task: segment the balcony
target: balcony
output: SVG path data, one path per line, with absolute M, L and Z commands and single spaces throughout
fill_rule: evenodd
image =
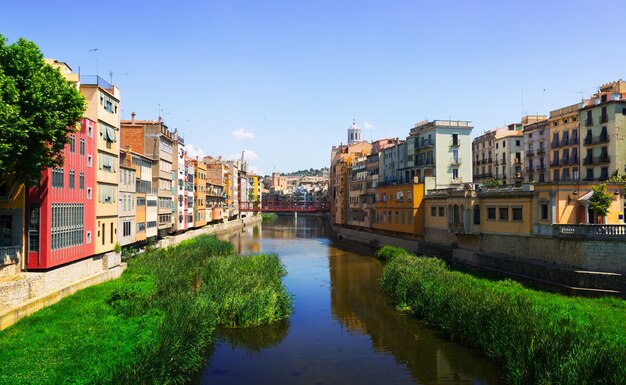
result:
M 608 115 L 606 114 L 604 114 L 600 116 L 600 123 L 607 123 L 609 119 L 608 120 Z
M 550 163 L 550 166 L 553 167 L 558 167 L 559 165 L 559 160 L 557 159 L 556 160 L 552 160 Z
M 528 157 L 532 157 L 534 154 L 534 150 L 532 149 L 530 149 L 526 151 L 526 156 Z
M 95 75 L 80 75 L 80 82 L 84 85 L 96 85 L 104 89 L 105 89 L 109 90 L 113 88 L 111 84 L 100 77 Z
M 579 138 L 576 136 L 575 136 L 570 139 L 570 143 L 568 144 L 573 145 L 577 145 L 579 142 Z
M 570 156 L 569 160 L 569 164 L 572 165 L 578 164 L 579 163 L 579 159 L 578 156 Z
M 544 171 L 546 168 L 544 164 L 541 164 L 537 166 L 536 169 L 538 171 Z
M 565 165 L 569 163 L 569 158 L 567 157 L 562 157 L 559 162 L 561 166 L 562 165 Z
M 564 138 L 559 142 L 559 146 L 561 147 L 563 146 L 567 146 L 571 143 L 569 143 L 569 138 Z
M 18 246 L 8 246 L 0 247 L 0 263 L 2 263 L 6 260 L 8 259 L 12 261 L 13 262 L 17 262 L 19 259 L 21 251 L 21 246 L 17 245 Z
M 519 158 L 514 158 L 514 164 L 521 164 L 521 159 Z
M 558 139 L 556 139 L 551 142 L 551 148 L 558 148 L 560 145 L 560 143 Z
M 601 164 L 610 163 L 610 157 L 607 155 L 602 155 L 598 157 L 587 157 L 583 160 L 583 164 L 585 165 L 596 164 Z
M 542 147 L 538 149 L 537 148 L 536 153 L 538 155 L 544 155 L 545 153 L 545 148 Z
M 587 136 L 584 141 L 584 144 L 588 146 L 589 145 L 594 145 L 607 143 L 609 142 L 609 138 L 607 134 L 601 134 L 600 136 L 594 137 Z
M 450 160 L 450 166 L 459 166 L 461 163 L 461 158 L 454 158 Z
M 463 182 L 462 183 L 462 178 L 458 177 L 456 178 L 450 178 L 450 183 L 448 183 L 452 185 L 457 184 L 462 184 Z
M 458 147 L 460 146 L 460 142 L 457 138 L 456 142 L 453 138 L 450 143 L 450 147 Z
M 593 119 L 589 118 L 585 119 L 585 125 L 588 126 L 592 126 L 593 124 Z
M 626 235 L 626 225 L 622 224 L 580 224 L 572 225 L 573 224 L 562 225 L 556 224 L 552 226 L 553 231 L 552 236 L 560 238 L 594 239 L 623 239 Z

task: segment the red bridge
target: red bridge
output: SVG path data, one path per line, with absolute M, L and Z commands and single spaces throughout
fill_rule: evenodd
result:
M 324 202 L 309 202 L 305 203 L 291 202 L 263 202 L 260 204 L 256 202 L 245 201 L 240 203 L 239 207 L 239 211 L 246 212 L 320 212 L 329 211 L 329 205 Z

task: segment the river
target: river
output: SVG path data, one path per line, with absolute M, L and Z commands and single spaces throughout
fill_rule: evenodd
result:
M 331 239 L 327 221 L 321 218 L 302 216 L 281 216 L 277 221 L 248 227 L 241 232 L 225 237 L 242 253 L 277 253 L 288 272 L 283 281 L 294 299 L 294 313 L 289 319 L 270 326 L 250 329 L 218 329 L 218 341 L 204 369 L 196 380 L 195 384 L 313 384 L 317 385 L 342 384 L 466 384 L 479 385 L 505 384 L 502 371 L 497 364 L 478 351 L 460 346 L 447 340 L 435 329 L 414 318 L 396 312 L 379 289 L 378 281 L 382 272 L 382 265 L 373 255 L 373 251 L 366 247 Z

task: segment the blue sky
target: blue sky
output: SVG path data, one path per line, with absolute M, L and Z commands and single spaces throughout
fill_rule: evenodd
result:
M 128 119 L 133 110 L 139 119 L 155 119 L 160 111 L 169 128 L 178 128 L 195 148 L 209 155 L 231 157 L 246 149 L 250 164 L 262 174 L 328 166 L 331 146 L 346 141 L 346 130 L 354 118 L 363 131 L 363 138 L 405 137 L 416 121 L 448 118 L 473 121 L 474 134 L 520 120 L 521 114 L 548 114 L 550 110 L 573 104 L 596 91 L 598 85 L 624 77 L 626 59 L 622 18 L 624 4 L 618 1 L 589 2 L 525 1 L 325 1 L 116 1 L 7 1 L 0 14 L 0 31 L 11 43 L 21 36 L 38 44 L 45 56 L 64 61 L 81 74 L 95 74 L 97 65 L 99 75 L 121 87 L 123 116 Z

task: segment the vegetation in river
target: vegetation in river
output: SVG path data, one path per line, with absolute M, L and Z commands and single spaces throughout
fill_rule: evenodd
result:
M 278 219 L 278 215 L 275 213 L 262 213 L 261 215 L 263 223 L 264 222 L 270 222 L 274 221 Z
M 407 255 L 409 252 L 404 249 L 387 245 L 386 245 L 376 251 L 376 257 L 380 260 L 389 261 L 397 256 Z
M 608 298 L 598 299 L 577 298 L 531 290 L 511 280 L 495 281 L 478 278 L 468 274 L 449 270 L 443 261 L 433 258 L 398 255 L 386 265 L 381 282 L 382 290 L 391 297 L 398 308 L 406 310 L 445 331 L 452 339 L 481 349 L 489 355 L 502 361 L 510 384 L 626 384 L 626 301 Z
M 151 384 L 184 383 L 203 367 L 214 337 L 215 326 L 242 327 L 263 325 L 287 317 L 291 311 L 291 299 L 280 282 L 284 269 L 275 255 L 237 256 L 232 245 L 208 236 L 201 236 L 164 250 L 158 249 L 137 256 L 129 261 L 129 265 L 120 279 L 85 289 L 22 320 L 12 327 L 0 332 L 0 360 L 5 363 L 0 371 L 0 384 Z

